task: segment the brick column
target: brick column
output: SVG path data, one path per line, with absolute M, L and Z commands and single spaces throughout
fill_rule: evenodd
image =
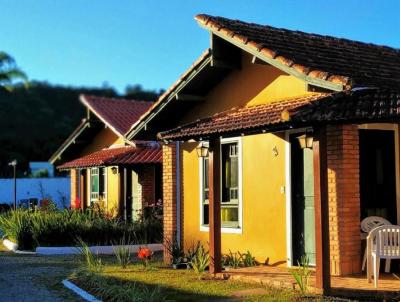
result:
M 327 154 L 328 176 L 329 219 L 331 270 L 331 275 L 346 275 L 361 272 L 361 250 L 360 227 L 360 199 L 359 176 L 359 137 L 357 125 L 332 125 L 327 127 Z
M 79 173 L 77 169 L 71 169 L 70 172 L 70 183 L 71 187 L 70 198 L 70 205 L 72 208 L 75 204 L 75 201 L 76 199 L 79 195 Z
M 177 228 L 176 227 L 176 148 L 174 143 L 172 143 L 167 145 L 163 145 L 163 170 L 162 174 L 163 180 L 163 203 L 164 243 L 167 241 L 174 242 Z M 171 262 L 170 255 L 164 250 L 164 262 L 169 263 Z
M 141 184 L 142 188 L 142 204 L 145 205 L 149 205 L 154 204 L 156 203 L 155 196 L 155 167 L 152 165 L 144 165 L 140 171 L 139 178 L 139 183 Z

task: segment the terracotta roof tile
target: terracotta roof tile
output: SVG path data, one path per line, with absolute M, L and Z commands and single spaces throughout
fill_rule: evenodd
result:
M 291 110 L 311 103 L 328 95 L 320 93 L 272 103 L 248 107 L 236 108 L 206 118 L 200 119 L 192 123 L 187 124 L 174 129 L 159 133 L 159 138 L 167 140 L 185 139 L 195 137 L 200 137 L 214 134 L 220 134 L 238 131 L 244 131 L 282 122 L 282 112 Z
M 361 89 L 353 91 L 337 93 L 328 98 L 315 102 L 291 112 L 291 121 L 303 123 L 328 122 L 356 122 L 360 121 L 364 122 L 373 121 L 399 121 L 400 115 L 400 91 L 389 89 Z
M 400 50 L 393 48 L 338 38 L 278 28 L 219 17 L 202 14 L 194 18 L 204 26 L 223 35 L 234 39 L 255 49 L 269 58 L 276 59 L 285 65 L 311 77 L 319 78 L 345 85 L 353 84 L 358 86 L 367 85 L 375 85 L 386 87 L 398 87 L 400 83 Z
M 124 147 L 104 149 L 71 161 L 57 167 L 59 169 L 64 169 L 83 168 L 101 166 L 109 166 L 123 164 L 137 164 L 162 163 L 162 150 L 158 144 L 154 146 Z
M 131 100 L 110 98 L 96 96 L 82 95 L 81 100 L 87 106 L 101 119 L 110 127 L 117 131 L 121 135 L 125 134 L 128 129 L 150 108 L 153 102 Z
M 322 94 L 293 99 L 285 101 L 240 108 L 220 113 L 174 129 L 159 133 L 159 138 L 166 140 L 184 140 L 204 138 L 211 135 L 222 135 L 240 132 L 246 133 L 258 130 L 280 130 L 305 126 L 320 123 L 354 122 L 358 123 L 391 121 L 398 122 L 400 118 L 400 90 L 368 88 L 329 94 Z

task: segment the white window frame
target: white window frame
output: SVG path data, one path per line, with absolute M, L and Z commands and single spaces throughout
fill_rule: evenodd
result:
M 107 167 L 103 167 L 99 169 L 104 171 L 101 173 L 101 177 L 103 177 L 103 192 L 99 192 L 104 196 L 102 196 L 104 203 L 105 207 L 108 208 L 108 173 L 108 169 Z
M 90 179 L 89 177 L 90 185 L 90 195 L 89 193 L 90 199 L 90 205 L 94 204 L 94 203 L 99 201 L 100 195 L 100 168 L 98 167 L 92 167 L 94 168 L 90 168 Z M 92 173 L 96 170 L 97 170 L 98 183 L 98 187 L 97 198 L 93 198 L 92 195 L 93 192 L 92 191 L 93 186 L 92 185 L 92 177 L 97 174 Z
M 238 227 L 221 227 L 221 233 L 243 234 L 243 185 L 242 187 L 243 180 L 243 171 L 242 160 L 243 156 L 242 149 L 242 137 L 233 137 L 231 138 L 223 138 L 220 140 L 220 144 L 237 143 L 238 147 L 239 156 L 238 157 L 238 173 L 239 171 L 238 180 L 238 217 Z M 203 158 L 200 157 L 198 161 L 199 169 L 199 184 L 200 192 L 199 196 L 200 214 L 200 232 L 209 232 L 209 226 L 203 225 L 203 177 Z M 220 156 L 220 160 L 221 174 L 222 176 L 222 156 Z M 208 146 L 208 143 L 203 142 L 204 144 Z M 220 180 L 222 186 L 222 177 Z

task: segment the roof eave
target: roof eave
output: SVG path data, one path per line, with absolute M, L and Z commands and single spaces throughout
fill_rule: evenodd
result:
M 125 135 L 128 140 L 132 140 L 138 133 L 145 129 L 147 125 L 163 108 L 167 106 L 169 102 L 175 98 L 177 93 L 183 89 L 201 70 L 209 64 L 211 64 L 212 59 L 210 50 L 207 50 L 200 58 L 200 59 L 191 66 L 178 81 L 178 82 L 172 85 L 172 88 L 163 95 L 160 98 L 147 112 L 143 114 L 139 120 L 135 123 L 132 126 Z
M 90 123 L 89 120 L 85 119 L 82 122 L 74 131 L 53 154 L 48 161 L 52 164 L 54 164 L 61 156 L 64 152 L 81 134 L 86 128 L 90 127 Z
M 304 81 L 310 84 L 337 92 L 345 90 L 351 89 L 351 85 L 349 80 L 347 80 L 348 83 L 344 84 L 339 81 L 335 82 L 314 76 L 310 76 L 311 72 L 307 74 L 302 72 L 295 68 L 295 64 L 291 60 L 278 56 L 272 51 L 262 47 L 256 43 L 248 43 L 247 39 L 238 36 L 231 32 L 232 35 L 228 35 L 228 30 L 221 32 L 219 26 L 208 25 L 208 22 L 196 16 L 196 20 L 199 26 L 209 31 L 213 34 L 233 44 L 243 50 L 255 56 L 259 59 L 279 69 Z M 313 74 L 326 74 L 326 72 L 320 71 L 312 71 Z M 340 76 L 333 76 L 336 77 Z
M 98 118 L 110 129 L 119 137 L 121 138 L 125 138 L 123 134 L 122 134 L 114 127 L 102 116 L 92 107 L 86 99 L 84 94 L 80 94 L 79 98 L 82 104 L 95 114 L 97 118 Z

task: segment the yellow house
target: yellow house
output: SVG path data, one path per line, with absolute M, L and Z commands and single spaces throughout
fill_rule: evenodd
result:
M 342 276 L 361 272 L 363 250 L 360 235 L 360 221 L 369 216 L 382 216 L 396 225 L 400 220 L 398 129 L 400 106 L 400 50 L 370 44 L 265 26 L 217 17 L 198 15 L 195 20 L 211 34 L 211 46 L 153 106 L 131 128 L 127 135 L 127 139 L 137 139 L 156 134 L 163 143 L 163 173 L 164 235 L 167 241 L 175 240 L 185 247 L 198 240 L 209 244 L 211 260 L 210 270 L 215 273 L 221 271 L 221 253 L 250 251 L 259 262 L 275 266 L 289 267 L 295 265 L 305 254 L 316 269 L 316 288 L 326 289 L 330 287 L 330 275 Z
M 162 152 L 158 143 L 153 141 L 129 141 L 124 136 L 131 126 L 154 104 L 150 102 L 107 98 L 94 96 L 82 95 L 79 100 L 86 108 L 87 115 L 75 130 L 60 147 L 51 158 L 49 162 L 57 164 L 60 170 L 69 170 L 71 177 L 71 208 L 86 208 L 95 204 L 105 208 L 111 215 L 119 215 L 125 219 L 132 220 L 138 219 L 140 213 L 144 206 L 154 204 L 162 198 L 161 175 Z

